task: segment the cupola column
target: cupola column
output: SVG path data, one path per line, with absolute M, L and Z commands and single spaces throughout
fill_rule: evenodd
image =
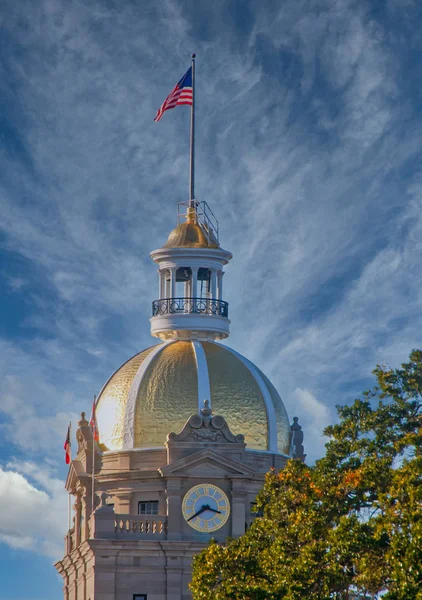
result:
M 163 299 L 165 296 L 165 272 L 158 270 L 159 278 L 159 299 Z
M 191 285 L 191 297 L 196 299 L 197 295 L 197 285 L 198 269 L 196 268 L 192 268 Z
M 218 286 L 217 297 L 220 301 L 221 300 L 223 299 L 223 281 L 224 271 L 219 271 L 217 275 L 217 282 Z
M 212 299 L 216 299 L 217 289 L 217 274 L 215 270 L 211 270 L 211 288 L 210 290 Z
M 165 290 L 165 294 L 164 292 L 165 298 L 171 297 L 170 296 L 170 272 L 167 268 L 165 275 L 165 280 L 164 284 Z
M 174 268 L 170 268 L 170 284 L 169 295 L 170 299 L 175 297 L 176 289 L 176 269 Z

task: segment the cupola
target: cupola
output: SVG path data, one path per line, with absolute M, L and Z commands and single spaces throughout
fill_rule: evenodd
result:
M 223 283 L 224 267 L 232 257 L 231 253 L 221 248 L 219 242 L 218 222 L 206 202 L 192 202 L 178 203 L 178 225 L 170 234 L 164 246 L 151 252 L 152 259 L 158 266 L 159 288 L 159 298 L 152 303 L 151 334 L 165 341 L 198 339 L 205 340 L 220 340 L 228 337 L 229 333 L 228 303 L 223 300 Z

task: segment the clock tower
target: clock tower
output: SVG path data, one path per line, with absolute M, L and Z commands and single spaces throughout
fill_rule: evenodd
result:
M 64 558 L 54 565 L 63 578 L 64 600 L 188 600 L 193 556 L 202 550 L 212 538 L 224 545 L 226 538 L 241 536 L 258 515 L 254 510 L 255 499 L 270 469 L 282 469 L 290 457 L 304 460 L 303 435 L 296 417 L 291 427 L 284 406 L 274 386 L 259 368 L 238 352 L 218 342 L 229 336 L 229 306 L 223 294 L 224 267 L 233 256 L 221 247 L 217 221 L 206 203 L 179 204 L 178 223 L 163 246 L 150 254 L 158 269 L 158 298 L 152 302 L 151 333 L 161 342 L 138 353 L 123 364 L 105 383 L 96 402 L 99 442 L 94 442 L 89 424 L 82 413 L 76 434 L 78 446 L 77 456 L 71 463 L 65 487 L 73 499 L 73 520 L 65 538 Z

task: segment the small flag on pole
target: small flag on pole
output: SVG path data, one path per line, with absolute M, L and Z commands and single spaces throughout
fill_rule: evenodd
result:
M 90 420 L 90 424 L 93 437 L 93 440 L 97 442 L 99 441 L 99 435 L 97 422 L 96 415 L 96 397 L 94 394 L 94 398 L 92 406 L 92 410 Z
M 69 424 L 66 437 L 64 444 L 65 456 L 65 460 L 66 464 L 70 464 L 71 460 L 71 444 L 70 435 L 71 427 L 71 423 L 69 423 Z
M 193 101 L 192 74 L 192 66 L 188 70 L 180 80 L 175 87 L 162 104 L 153 120 L 157 122 L 161 119 L 165 111 L 173 108 L 179 105 L 192 105 Z

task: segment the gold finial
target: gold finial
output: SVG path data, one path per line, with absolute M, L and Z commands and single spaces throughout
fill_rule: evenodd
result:
M 187 221 L 192 223 L 196 223 L 196 210 L 193 206 L 189 206 L 187 210 L 186 219 Z

